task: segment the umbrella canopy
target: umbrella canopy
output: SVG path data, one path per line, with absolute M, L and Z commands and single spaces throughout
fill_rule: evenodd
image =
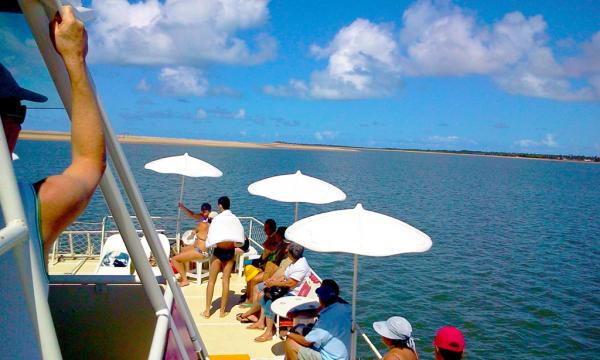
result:
M 298 203 L 301 202 L 317 204 L 324 204 L 346 199 L 346 194 L 337 187 L 322 180 L 302 174 L 298 169 L 297 173 L 270 177 L 253 183 L 248 186 L 248 190 L 251 194 L 265 197 L 276 201 L 296 203 L 295 218 L 297 221 Z
M 199 159 L 192 157 L 187 153 L 183 155 L 163 158 L 147 163 L 144 167 L 147 169 L 166 174 L 177 174 L 190 177 L 220 177 L 224 174 L 219 169 L 208 163 Z
M 424 252 L 431 248 L 432 242 L 429 236 L 417 229 L 401 221 L 383 214 L 365 210 L 360 203 L 353 209 L 333 211 L 308 217 L 295 223 L 288 228 L 285 234 L 286 239 L 297 243 L 311 250 L 321 252 L 341 252 L 354 254 L 354 266 L 352 300 L 352 321 L 353 327 L 352 338 L 351 359 L 356 358 L 356 325 L 355 321 L 357 285 L 358 281 L 358 255 L 375 256 L 387 256 L 405 253 Z
M 199 159 L 192 157 L 187 153 L 183 155 L 163 158 L 145 164 L 145 169 L 153 170 L 159 173 L 168 174 L 176 174 L 181 175 L 181 181 L 179 203 L 181 203 L 183 199 L 183 192 L 185 180 L 184 176 L 193 177 L 220 177 L 224 174 L 219 169 L 208 163 Z M 180 218 L 181 210 L 178 206 L 176 233 L 177 243 L 177 248 L 179 248 L 180 228 Z
M 300 220 L 288 228 L 286 232 L 286 239 L 296 242 L 309 249 L 320 252 L 342 252 L 360 255 L 373 256 L 387 256 L 405 253 L 428 251 L 432 244 L 430 237 L 419 230 L 403 222 L 392 217 L 364 209 L 360 203 L 354 209 L 333 211 L 316 215 Z

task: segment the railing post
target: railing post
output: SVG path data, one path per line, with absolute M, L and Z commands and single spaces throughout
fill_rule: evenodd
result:
M 70 256 L 73 257 L 74 257 L 73 237 L 71 232 L 69 232 L 68 237 L 70 252 Z

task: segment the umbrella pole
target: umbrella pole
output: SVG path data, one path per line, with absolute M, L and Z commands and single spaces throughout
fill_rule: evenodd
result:
M 350 359 L 356 359 L 357 351 L 357 344 L 356 321 L 356 305 L 358 272 L 358 255 L 354 253 L 354 265 L 353 278 L 352 301 L 352 318 L 351 341 L 351 354 Z
M 180 224 L 181 208 L 179 207 L 179 203 L 182 203 L 183 197 L 184 182 L 185 176 L 181 174 L 181 179 L 180 194 L 178 206 L 177 205 L 178 210 L 176 226 L 176 243 L 177 251 L 179 254 L 180 248 Z
M 295 204 L 294 221 L 294 222 L 298 221 L 298 214 L 299 204 L 297 201 Z

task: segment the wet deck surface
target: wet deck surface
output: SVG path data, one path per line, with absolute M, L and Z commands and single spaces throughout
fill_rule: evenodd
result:
M 198 285 L 194 279 L 190 278 L 191 285 L 182 288 L 185 297 L 203 341 L 207 348 L 210 355 L 247 354 L 253 359 L 283 359 L 283 342 L 276 337 L 271 341 L 260 343 L 255 342 L 254 338 L 260 335 L 263 331 L 246 329 L 247 324 L 242 324 L 235 320 L 236 314 L 246 311 L 237 304 L 242 290 L 245 286 L 245 280 L 235 272 L 231 277 L 229 302 L 227 307 L 228 313 L 225 317 L 221 318 L 219 314 L 222 287 L 220 276 L 215 286 L 210 319 L 205 319 L 202 315 L 205 306 L 206 296 L 207 279 L 203 280 L 202 284 Z M 99 260 L 93 259 L 87 260 L 62 260 L 49 266 L 50 275 L 67 274 L 94 274 Z

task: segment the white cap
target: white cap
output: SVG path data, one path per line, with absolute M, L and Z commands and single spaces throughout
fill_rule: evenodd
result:
M 396 316 L 392 317 L 385 321 L 374 322 L 373 325 L 374 330 L 383 337 L 394 340 L 409 340 L 412 336 L 412 327 L 410 323 L 403 317 Z

